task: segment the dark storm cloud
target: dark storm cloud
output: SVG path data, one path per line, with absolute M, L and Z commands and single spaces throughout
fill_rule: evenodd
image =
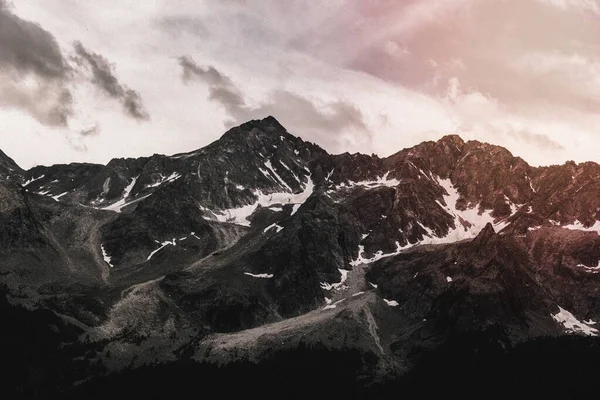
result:
M 136 119 L 145 120 L 150 118 L 145 108 L 142 99 L 138 92 L 129 88 L 118 80 L 114 73 L 114 67 L 106 58 L 99 54 L 92 52 L 87 49 L 79 42 L 74 42 L 74 48 L 77 55 L 75 60 L 79 66 L 86 67 L 91 71 L 92 77 L 91 81 L 107 95 L 120 101 L 126 114 Z
M 188 56 L 179 57 L 179 63 L 182 68 L 182 80 L 187 84 L 194 80 L 199 80 L 207 84 L 209 88 L 209 98 L 222 106 L 231 118 L 226 125 L 231 126 L 239 124 L 251 119 L 259 119 L 272 114 L 288 127 L 298 131 L 304 137 L 310 140 L 317 141 L 330 148 L 337 148 L 340 140 L 339 136 L 351 129 L 370 136 L 362 114 L 358 108 L 351 104 L 343 101 L 336 101 L 318 105 L 314 102 L 300 95 L 284 90 L 277 90 L 271 93 L 268 99 L 257 107 L 252 107 L 247 104 L 239 88 L 234 84 L 230 78 L 220 72 L 214 66 L 199 66 Z
M 67 86 L 70 73 L 70 69 L 53 35 L 37 24 L 24 20 L 13 14 L 6 1 L 0 0 L 0 70 L 8 74 L 11 78 L 0 83 L 3 95 L 0 104 L 6 107 L 21 109 L 42 123 L 55 126 L 60 125 L 66 125 L 72 112 L 72 96 Z M 30 84 L 25 84 L 25 79 Z
M 32 72 L 41 77 L 52 79 L 64 78 L 69 70 L 68 66 L 53 35 L 35 23 L 23 20 L 12 13 L 4 1 L 0 1 L 0 65 L 4 68 L 11 68 L 20 73 L 27 73 Z

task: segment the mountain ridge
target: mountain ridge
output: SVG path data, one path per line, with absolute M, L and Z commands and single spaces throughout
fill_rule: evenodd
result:
M 18 167 L 20 171 L 28 172 L 38 168 L 48 168 L 54 166 L 88 165 L 91 166 L 107 166 L 113 161 L 126 161 L 144 159 L 149 159 L 153 157 L 179 157 L 192 155 L 205 148 L 212 145 L 220 140 L 225 136 L 232 132 L 239 131 L 239 128 L 247 126 L 251 127 L 261 123 L 267 123 L 273 126 L 277 126 L 284 130 L 284 132 L 296 138 L 302 139 L 300 136 L 295 136 L 287 131 L 275 117 L 271 116 L 264 117 L 266 118 L 252 120 L 235 127 L 229 129 L 217 139 L 203 147 L 186 152 L 175 153 L 171 155 L 160 153 L 137 157 L 122 157 L 110 159 L 106 164 L 90 162 L 73 162 L 66 164 L 36 165 L 26 170 L 19 167 L 15 161 L 0 150 L 1 154 L 0 159 L 6 160 Z M 457 143 L 465 144 L 470 142 L 481 145 L 486 145 L 510 151 L 501 146 L 486 142 L 482 142 L 474 139 L 465 141 L 457 132 L 443 135 L 437 140 L 429 140 L 421 142 L 413 146 L 402 149 L 386 157 L 381 157 L 376 154 L 369 155 L 366 153 L 357 152 L 351 153 L 347 151 L 342 153 L 331 154 L 334 155 L 339 155 L 375 157 L 382 159 L 388 159 L 393 158 L 398 154 L 418 147 L 425 144 L 434 144 L 444 143 L 450 141 Z M 530 166 L 535 169 L 568 165 L 579 166 L 591 166 L 600 165 L 599 163 L 591 160 L 579 162 L 568 160 L 561 164 L 551 164 L 535 166 Z M 521 157 L 510 154 L 513 158 L 519 159 L 527 163 L 527 161 Z M 321 147 L 311 142 L 305 142 L 317 147 Z
M 381 377 L 407 373 L 415 366 L 422 349 L 435 349 L 456 335 L 493 331 L 502 333 L 499 340 L 514 343 L 542 336 L 559 336 L 568 333 L 597 336 L 600 299 L 597 290 L 600 259 L 600 164 L 590 163 L 533 168 L 504 148 L 451 135 L 404 149 L 388 157 L 344 153 L 334 155 L 291 134 L 273 117 L 246 123 L 228 130 L 220 139 L 201 149 L 176 155 L 111 160 L 107 165 L 77 164 L 35 167 L 0 184 L 0 279 L 10 301 L 29 308 L 50 310 L 68 325 L 83 331 L 77 342 L 86 348 L 90 365 L 108 371 L 186 358 L 200 362 L 228 363 L 246 359 L 261 362 L 275 349 L 289 352 L 301 345 L 322 345 L 334 351 L 354 349 L 378 360 L 372 374 Z

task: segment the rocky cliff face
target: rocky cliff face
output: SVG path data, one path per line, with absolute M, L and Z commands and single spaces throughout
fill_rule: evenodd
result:
M 19 181 L 23 177 L 24 171 L 15 163 L 13 159 L 8 156 L 0 150 L 0 178 L 4 181 L 8 180 Z
M 95 344 L 93 358 L 109 369 L 181 358 L 226 362 L 241 359 L 261 360 L 273 348 L 290 349 L 302 343 L 318 343 L 333 349 L 350 347 L 378 356 L 377 374 L 392 374 L 409 370 L 420 350 L 441 345 L 450 335 L 499 328 L 507 342 L 566 333 L 597 335 L 600 268 L 600 165 L 589 163 L 534 168 L 501 147 L 451 136 L 406 149 L 386 158 L 357 154 L 332 155 L 317 146 L 292 135 L 272 117 L 234 127 L 209 146 L 186 154 L 113 160 L 106 165 L 78 164 L 37 167 L 25 172 L 2 153 L 0 159 L 0 205 L 0 278 L 14 303 L 49 309 L 84 333 L 79 340 Z

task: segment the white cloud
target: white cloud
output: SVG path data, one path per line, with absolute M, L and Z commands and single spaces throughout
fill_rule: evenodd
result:
M 566 54 L 558 51 L 552 52 L 534 52 L 526 54 L 518 58 L 513 61 L 513 67 L 528 73 L 548 76 L 548 81 L 553 84 L 564 85 L 566 90 L 580 93 L 592 96 L 600 99 L 600 57 L 593 55 L 584 56 L 584 55 L 577 53 Z
M 189 151 L 209 143 L 224 132 L 224 123 L 233 117 L 219 104 L 210 100 L 207 84 L 184 85 L 177 57 L 190 54 L 200 65 L 211 65 L 228 77 L 239 89 L 248 109 L 262 111 L 314 106 L 325 115 L 332 112 L 330 104 L 347 103 L 359 109 L 367 131 L 349 123 L 333 142 L 330 135 L 293 118 L 294 110 L 282 114 L 282 121 L 292 133 L 307 137 L 331 151 L 372 152 L 386 155 L 425 140 L 452 133 L 505 146 L 535 164 L 600 158 L 593 150 L 600 118 L 582 106 L 590 99 L 600 101 L 600 55 L 580 40 L 587 31 L 574 36 L 578 51 L 555 49 L 545 35 L 565 28 L 538 20 L 539 39 L 519 35 L 530 23 L 530 4 L 559 13 L 570 8 L 598 13 L 597 1 L 551 0 L 524 3 L 516 0 L 477 2 L 473 0 L 432 0 L 403 2 L 379 0 L 360 2 L 341 0 L 322 2 L 259 0 L 254 2 L 161 0 L 145 2 L 135 0 L 85 3 L 74 0 L 46 0 L 42 2 L 15 2 L 15 11 L 21 18 L 37 21 L 57 38 L 65 55 L 71 54 L 74 40 L 113 62 L 120 81 L 139 92 L 152 119 L 142 123 L 125 117 L 119 105 L 106 99 L 91 85 L 80 83 L 73 90 L 74 115 L 67 128 L 49 127 L 6 107 L 0 110 L 0 147 L 23 165 L 72 161 L 108 162 L 109 158 Z M 375 72 L 355 67 L 352 62 L 361 56 L 380 69 Z M 566 41 L 578 26 L 573 15 L 568 30 L 559 32 Z M 82 137 L 78 132 L 98 126 L 99 134 Z M 277 97 L 281 102 L 273 106 L 274 92 L 291 94 Z M 506 15 L 498 12 L 498 4 L 504 4 Z
M 596 0 L 536 0 L 543 4 L 551 6 L 564 10 L 570 10 L 587 11 L 595 13 L 600 15 L 600 3 Z

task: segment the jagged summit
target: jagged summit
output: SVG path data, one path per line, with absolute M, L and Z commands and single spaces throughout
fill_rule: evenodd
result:
M 443 193 L 448 191 L 438 180 L 448 181 L 457 195 L 449 207 L 465 212 L 475 207 L 487 210 L 494 219 L 510 218 L 517 207 L 528 204 L 537 213 L 562 223 L 580 222 L 590 227 L 600 216 L 593 212 L 598 201 L 594 193 L 600 169 L 595 163 L 534 168 L 502 147 L 476 141 L 464 141 L 459 135 L 447 135 L 434 142 L 425 142 L 383 159 L 375 155 L 347 154 L 331 155 L 318 146 L 292 135 L 272 116 L 259 120 L 253 120 L 230 129 L 219 139 L 204 148 L 188 153 L 171 156 L 157 155 L 135 159 L 114 159 L 106 165 L 77 164 L 36 167 L 24 173 L 23 181 L 28 191 L 54 198 L 60 196 L 61 201 L 120 211 L 130 204 L 137 204 L 165 185 L 181 180 L 199 204 L 217 215 L 257 201 L 257 193 L 302 193 L 310 180 L 318 188 L 334 185 L 350 185 L 354 182 L 377 182 L 385 176 L 388 181 L 411 185 L 421 204 L 428 203 L 422 199 L 432 199 L 427 209 L 434 210 L 436 201 L 442 202 Z M 410 219 L 405 218 L 397 227 L 410 234 L 397 238 L 401 243 L 414 241 L 427 232 L 416 225 L 407 229 Z M 442 218 L 425 225 L 439 236 L 448 231 L 452 224 Z M 434 215 L 438 212 L 424 209 L 417 213 Z M 537 201 L 543 195 L 553 201 Z M 575 207 L 567 206 L 566 199 L 575 203 Z
M 275 129 L 280 130 L 287 130 L 274 116 L 270 115 L 261 120 L 262 123 L 268 125 L 273 126 Z
M 449 134 L 451 135 L 446 135 L 441 138 L 436 142 L 437 144 L 444 143 L 450 143 L 458 147 L 462 147 L 465 143 L 465 141 L 457 134 Z
M 251 120 L 231 128 L 221 136 L 220 140 L 233 140 L 248 139 L 248 137 L 257 136 L 264 138 L 267 136 L 275 139 L 279 139 L 279 136 L 287 137 L 292 135 L 288 133 L 287 129 L 280 124 L 274 117 L 270 116 L 262 119 Z
M 290 147 L 294 150 L 301 151 L 305 149 L 311 152 L 320 153 L 326 153 L 323 149 L 313 143 L 304 141 L 302 138 L 292 135 L 274 117 L 270 116 L 260 120 L 252 120 L 230 129 L 217 140 L 204 149 L 220 149 L 223 145 L 230 149 L 250 149 L 254 151 L 263 151 L 282 145 Z

